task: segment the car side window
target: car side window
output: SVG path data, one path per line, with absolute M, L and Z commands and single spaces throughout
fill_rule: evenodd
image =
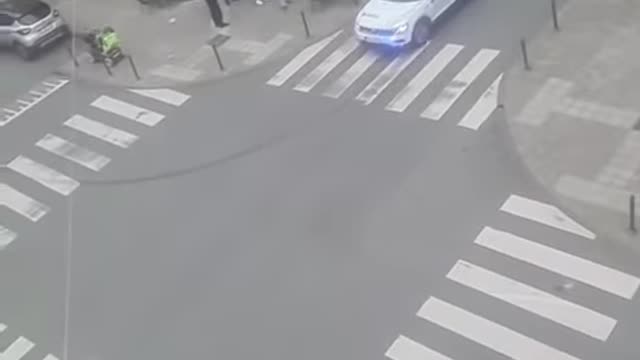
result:
M 0 26 L 8 26 L 13 24 L 14 23 L 14 19 L 10 16 L 6 14 L 0 14 Z

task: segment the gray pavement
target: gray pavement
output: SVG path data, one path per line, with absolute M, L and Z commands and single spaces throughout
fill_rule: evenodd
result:
M 123 358 L 153 359 L 212 358 L 317 359 L 336 358 L 413 360 L 422 347 L 409 351 L 408 339 L 454 359 L 547 358 L 594 360 L 636 358 L 640 350 L 631 339 L 639 331 L 636 293 L 639 270 L 634 255 L 575 224 L 555 207 L 557 199 L 531 177 L 512 144 L 503 111 L 493 111 L 476 130 L 458 125 L 509 63 L 520 33 L 527 35 L 547 19 L 546 5 L 527 1 L 473 1 L 460 9 L 439 30 L 435 40 L 386 87 L 366 93 L 380 93 L 367 107 L 355 100 L 398 54 L 384 53 L 337 98 L 322 96 L 368 49 L 359 48 L 328 74 L 308 74 L 349 39 L 342 33 L 279 87 L 266 84 L 296 55 L 250 73 L 213 84 L 177 88 L 144 96 L 122 89 L 91 87 L 61 89 L 6 129 L 16 131 L 9 159 L 21 154 L 78 180 L 79 188 L 64 196 L 4 168 L 0 179 L 51 209 L 35 223 L 6 208 L 0 209 L 0 220 L 18 236 L 0 252 L 1 322 L 9 326 L 0 338 L 7 346 L 21 334 L 37 344 L 24 360 L 38 360 L 50 353 L 61 359 L 98 359 Z M 433 103 L 446 104 L 441 92 L 482 49 L 499 51 L 494 58 L 437 122 L 420 116 Z M 108 166 L 93 172 L 32 144 L 49 132 L 110 159 Z M 479 266 L 520 282 L 518 286 L 489 291 L 497 276 L 478 291 L 462 284 L 463 277 L 446 277 L 459 259 L 477 266 L 469 276 L 480 276 Z M 138 137 L 126 149 L 105 141 L 132 139 L 114 131 L 99 138 L 84 135 L 61 124 L 77 114 Z M 459 55 L 428 85 L 416 75 L 449 44 L 462 44 Z M 385 110 L 403 90 L 416 77 L 425 86 L 402 112 Z M 70 265 L 69 346 L 64 347 L 66 270 Z M 434 297 L 465 311 L 457 319 L 449 312 L 433 311 Z M 535 257 L 516 236 L 546 247 L 542 256 Z M 489 238 L 513 244 L 511 256 L 507 245 L 478 245 L 489 230 Z M 56 121 L 27 130 L 49 112 Z M 104 95 L 127 103 L 102 102 L 102 110 L 93 102 Z M 523 286 L 536 286 L 538 301 L 518 301 L 532 296 Z M 60 100 L 78 93 L 71 108 L 59 107 Z M 128 118 L 130 105 L 146 109 Z M 610 269 L 585 264 L 577 258 L 589 259 Z M 468 312 L 483 320 L 475 327 Z M 81 159 L 96 165 L 96 154 Z M 180 104 L 169 104 L 182 96 L 190 97 Z M 514 26 L 511 34 L 504 32 L 506 24 Z M 70 186 L 63 181 L 49 186 Z
M 560 15 L 561 32 L 555 32 L 549 25 L 528 46 L 533 70 L 528 72 L 517 65 L 507 74 L 504 91 L 510 126 L 519 150 L 528 166 L 541 183 L 556 193 L 563 204 L 581 219 L 595 227 L 608 240 L 621 242 L 635 251 L 640 250 L 639 239 L 629 231 L 629 196 L 640 192 L 637 172 L 639 164 L 635 152 L 638 142 L 635 128 L 640 115 L 636 99 L 638 94 L 637 80 L 640 75 L 636 53 L 635 40 L 640 31 L 636 21 L 640 8 L 636 3 L 624 1 L 571 1 Z

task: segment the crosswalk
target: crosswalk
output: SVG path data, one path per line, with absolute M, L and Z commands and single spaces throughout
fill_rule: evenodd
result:
M 35 86 L 22 96 L 11 103 L 0 107 L 0 127 L 7 125 L 27 111 L 35 106 L 57 91 L 61 89 L 70 82 L 68 79 L 53 76 L 42 81 Z
M 139 127 L 132 126 L 132 122 L 140 125 L 144 128 L 153 128 L 165 119 L 165 115 L 157 111 L 146 108 L 138 104 L 145 98 L 145 104 L 155 104 L 159 107 L 179 107 L 190 99 L 189 95 L 170 89 L 129 89 L 116 96 L 101 95 L 89 104 L 91 111 L 98 114 L 91 118 L 82 114 L 75 114 L 66 119 L 59 130 L 60 134 L 47 133 L 33 145 L 42 153 L 47 155 L 37 159 L 20 154 L 8 162 L 5 167 L 17 175 L 20 180 L 13 184 L 0 181 L 0 207 L 5 207 L 30 222 L 37 222 L 53 209 L 50 206 L 28 194 L 25 188 L 32 188 L 33 183 L 48 191 L 63 197 L 69 196 L 79 188 L 80 182 L 52 164 L 47 164 L 47 159 L 59 159 L 73 166 L 97 173 L 105 169 L 112 161 L 111 157 L 70 140 L 68 135 L 66 139 L 63 133 L 70 133 L 84 144 L 98 143 L 105 144 L 107 148 L 117 152 L 128 149 L 138 141 L 140 136 L 133 133 L 141 131 Z M 18 233 L 7 224 L 0 224 L 0 251 L 18 238 Z
M 429 42 L 423 47 L 389 54 L 382 49 L 360 44 L 356 39 L 342 31 L 338 31 L 301 51 L 265 83 L 270 86 L 282 87 L 287 83 L 297 81 L 293 87 L 297 92 L 310 93 L 317 89 L 323 96 L 334 99 L 342 98 L 349 90 L 358 92 L 354 100 L 364 105 L 370 105 L 387 92 L 394 92 L 393 97 L 384 107 L 386 111 L 398 113 L 406 112 L 413 105 L 424 104 L 427 90 L 439 92 L 419 114 L 420 118 L 435 121 L 439 121 L 456 106 L 461 106 L 466 113 L 457 125 L 472 130 L 478 130 L 498 106 L 498 91 L 503 75 L 490 67 L 500 55 L 500 50 L 483 48 L 474 53 L 461 44 L 445 44 L 439 45 Z M 477 82 L 486 80 L 481 75 L 486 72 L 492 74 L 492 78 L 482 89 L 468 90 Z M 440 80 L 449 80 L 450 75 L 446 69 L 459 70 L 443 88 Z M 398 79 L 404 72 L 412 78 L 406 84 Z M 366 83 L 367 75 L 378 72 L 374 79 Z M 457 59 L 464 59 L 467 63 L 460 68 Z M 463 96 L 472 97 L 471 101 L 459 101 Z M 316 61 L 321 61 L 316 66 L 312 65 Z M 378 64 L 385 65 L 381 70 Z M 470 102 L 472 106 L 462 105 Z
M 617 320 L 600 312 L 522 282 L 522 271 L 531 271 L 532 267 L 563 280 L 569 279 L 593 289 L 604 297 L 611 296 L 627 301 L 633 299 L 640 285 L 640 278 L 621 271 L 526 238 L 503 229 L 485 226 L 475 238 L 474 245 L 503 257 L 517 262 L 517 268 L 505 273 L 484 267 L 481 259 L 458 259 L 446 276 L 447 280 L 485 297 L 494 305 L 516 308 L 550 323 L 544 327 L 550 330 L 555 326 L 563 327 L 600 343 L 606 342 L 617 324 Z M 494 320 L 477 314 L 487 312 L 480 309 L 465 308 L 451 300 L 445 300 L 447 294 L 439 293 L 428 298 L 417 311 L 417 317 L 445 330 L 447 335 L 461 337 L 511 359 L 522 360 L 581 360 L 564 349 L 557 349 Z M 572 219 L 555 206 L 514 194 L 503 203 L 500 209 L 503 213 L 545 226 L 556 231 L 591 240 L 595 239 L 595 235 Z M 401 334 L 393 341 L 384 355 L 393 360 L 462 360 L 449 354 L 444 354 L 429 347 L 427 338 L 423 341 Z
M 24 336 L 19 336 L 8 334 L 8 327 L 4 324 L 0 322 L 0 337 L 5 338 L 13 337 L 13 339 L 5 349 L 0 351 L 0 359 L 7 360 L 58 360 L 57 356 L 47 353 L 43 353 L 38 349 L 36 349 L 36 344 Z

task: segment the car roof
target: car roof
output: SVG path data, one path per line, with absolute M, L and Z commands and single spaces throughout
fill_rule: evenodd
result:
M 0 0 L 0 12 L 9 14 L 14 15 L 23 15 L 30 11 L 36 6 L 43 2 L 39 0 Z

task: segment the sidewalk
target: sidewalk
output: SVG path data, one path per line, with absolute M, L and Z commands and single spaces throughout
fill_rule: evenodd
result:
M 560 31 L 556 32 L 549 23 L 536 39 L 528 41 L 527 48 L 532 69 L 526 72 L 520 59 L 506 75 L 503 85 L 504 102 L 509 126 L 515 142 L 527 166 L 543 185 L 557 194 L 562 204 L 603 239 L 622 242 L 635 251 L 640 251 L 640 236 L 629 231 L 629 194 L 640 195 L 640 48 L 637 43 L 640 38 L 640 2 L 623 0 L 570 0 L 559 14 Z
M 79 66 L 75 67 L 72 60 L 57 71 L 62 74 L 87 81 L 120 86 L 149 87 L 174 86 L 217 79 L 252 68 L 260 64 L 301 48 L 310 42 L 350 23 L 354 18 L 359 6 L 351 0 L 294 0 L 286 11 L 281 9 L 277 0 L 267 0 L 263 6 L 258 6 L 251 0 L 233 1 L 228 8 L 223 0 L 219 0 L 227 22 L 232 24 L 222 32 L 231 37 L 218 49 L 225 71 L 220 69 L 211 47 L 206 42 L 218 33 L 212 24 L 205 0 L 189 0 L 168 8 L 157 8 L 141 4 L 136 0 L 83 0 L 61 0 L 57 5 L 63 15 L 74 28 L 76 33 L 87 32 L 93 28 L 109 25 L 116 29 L 121 36 L 125 52 L 131 56 L 141 78 L 137 80 L 129 63 L 126 59 L 112 69 L 113 76 L 109 75 L 102 64 L 92 64 L 85 45 L 78 39 L 75 46 Z M 312 38 L 307 39 L 300 12 L 304 10 Z

